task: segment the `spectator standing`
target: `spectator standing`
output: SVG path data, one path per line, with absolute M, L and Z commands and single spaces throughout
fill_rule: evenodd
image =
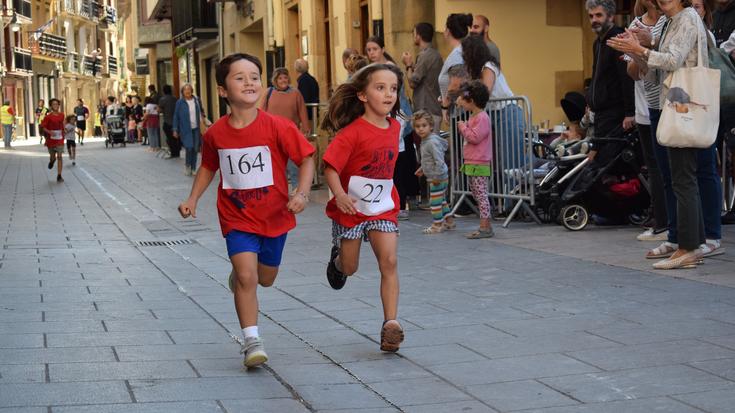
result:
M 200 102 L 194 95 L 194 90 L 192 85 L 187 83 L 182 87 L 181 92 L 182 97 L 178 100 L 175 107 L 172 127 L 173 135 L 181 140 L 182 145 L 186 150 L 186 164 L 185 175 L 190 176 L 196 173 L 197 158 L 201 145 L 200 123 L 204 121 L 203 115 Z
M 347 72 L 348 73 L 347 80 L 350 80 L 351 77 L 354 72 L 355 71 L 351 71 L 351 69 L 348 64 L 349 61 L 352 56 L 359 55 L 359 53 L 356 49 L 352 48 L 345 48 L 342 54 L 342 60 L 343 66 Z
M 140 97 L 136 96 L 132 96 L 132 103 L 131 112 L 136 125 L 136 131 L 137 141 L 143 145 L 147 145 L 147 139 L 143 142 L 143 121 L 144 111 L 143 107 L 141 103 Z
M 34 111 L 35 115 L 35 123 L 38 135 L 41 137 L 39 143 L 43 144 L 44 137 L 40 129 L 40 125 L 44 117 L 48 114 L 49 110 L 45 105 L 45 101 L 43 99 L 39 99 L 37 106 Z
M 620 28 L 615 26 L 613 22 L 617 6 L 615 0 L 587 0 L 586 7 L 592 28 L 597 35 L 593 48 L 593 72 L 591 85 L 587 94 L 587 101 L 591 111 L 595 114 L 595 136 L 600 138 L 622 136 L 624 130 L 631 130 L 635 125 L 635 105 L 633 81 L 627 74 L 627 64 L 622 58 L 622 53 L 608 46 L 606 40 L 625 32 Z M 595 156 L 596 151 L 591 151 L 591 157 Z
M 735 59 L 735 0 L 715 0 L 715 9 L 713 13 L 712 31 L 715 37 L 717 46 L 722 49 L 730 55 L 732 59 Z M 720 125 L 718 133 L 718 138 L 725 140 L 726 148 L 730 154 L 730 166 L 731 164 L 730 176 L 735 178 L 735 135 L 731 132 L 735 125 L 735 104 L 721 104 Z M 735 224 L 735 209 L 730 209 L 721 219 L 722 224 Z
M 319 86 L 318 81 L 308 72 L 309 68 L 308 63 L 305 59 L 298 58 L 294 64 L 294 69 L 297 74 L 298 72 L 297 87 L 303 98 L 306 104 L 319 104 Z M 314 109 L 307 107 L 307 116 L 310 122 L 312 122 Z
M 462 57 L 461 40 L 465 38 L 469 32 L 469 28 L 472 24 L 473 18 L 471 14 L 455 14 L 448 15 L 446 22 L 446 27 L 444 31 L 444 38 L 448 43 L 452 50 L 444 61 L 438 79 L 442 100 L 441 108 L 443 120 L 448 123 L 449 121 L 449 106 L 451 102 L 447 93 L 449 84 L 448 70 L 455 65 L 463 65 L 464 61 Z
M 89 109 L 85 106 L 82 99 L 77 99 L 77 105 L 74 109 L 74 114 L 76 118 L 76 123 L 77 129 L 79 136 L 79 142 L 83 147 L 83 139 L 86 132 L 87 125 L 87 121 L 90 115 Z
M 153 104 L 158 105 L 161 97 L 157 90 L 156 89 L 155 85 L 151 84 L 148 87 L 149 95 L 148 97 L 150 98 Z
M 672 191 L 675 196 L 675 205 L 668 205 L 669 220 L 676 223 L 669 228 L 669 241 L 648 253 L 647 258 L 666 258 L 653 264 L 655 269 L 665 269 L 694 268 L 704 255 L 715 255 L 722 252 L 718 238 L 708 253 L 703 248 L 710 249 L 710 240 L 705 238 L 705 221 L 702 204 L 707 204 L 700 196 L 710 197 L 714 194 L 706 195 L 700 191 L 707 191 L 698 181 L 698 173 L 708 173 L 708 168 L 704 168 L 701 162 L 709 160 L 715 162 L 710 149 L 667 147 L 667 151 Z M 643 46 L 636 36 L 628 34 L 608 40 L 610 45 L 634 58 L 644 68 L 650 71 L 657 68 L 660 72 L 656 77 L 660 83 L 675 71 L 683 67 L 708 66 L 707 45 L 708 35 L 701 18 L 693 8 L 688 0 L 672 0 L 665 2 L 658 0 L 659 7 L 669 20 L 657 50 L 650 50 Z M 663 86 L 659 104 L 663 107 L 668 89 Z M 666 182 L 666 173 L 662 170 Z M 716 209 L 719 216 L 719 204 Z
M 714 0 L 715 8 L 712 15 L 712 31 L 715 37 L 716 44 L 719 48 L 728 39 L 735 30 L 735 0 Z
M 438 100 L 441 94 L 438 82 L 438 78 L 442 68 L 443 61 L 438 51 L 432 45 L 434 29 L 430 23 L 421 22 L 414 27 L 413 34 L 414 44 L 420 48 L 415 61 L 409 52 L 403 52 L 402 59 L 406 69 L 408 83 L 413 90 L 414 111 L 423 110 L 433 116 L 433 132 L 438 133 L 441 121 L 441 105 Z
M 271 80 L 272 86 L 267 89 L 266 94 L 261 106 L 261 109 L 268 113 L 283 117 L 294 123 L 301 131 L 305 136 L 310 132 L 310 123 L 308 118 L 304 99 L 299 90 L 295 89 L 290 86 L 290 77 L 287 68 L 276 68 L 273 72 Z M 287 165 L 288 177 L 289 183 L 295 188 L 298 184 L 298 167 L 290 160 Z
M 164 85 L 163 90 L 163 95 L 159 101 L 159 109 L 163 114 L 163 130 L 165 134 L 170 153 L 170 158 L 180 158 L 181 140 L 173 135 L 173 122 L 177 99 L 172 94 L 172 87 L 169 85 Z
M 159 112 L 159 108 L 157 104 L 153 103 L 153 98 L 149 96 L 146 99 L 146 104 L 144 109 L 145 113 L 143 122 L 145 126 L 150 146 L 149 151 L 156 151 L 160 150 Z
M 489 20 L 485 15 L 475 15 L 470 29 L 470 33 L 478 36 L 484 40 L 490 53 L 494 58 L 499 67 L 500 65 L 500 52 L 498 47 L 494 41 L 489 37 L 489 29 L 490 25 Z
M 16 124 L 15 116 L 15 112 L 13 108 L 10 104 L 10 100 L 4 100 L 2 107 L 0 107 L 0 123 L 2 123 L 3 134 L 4 140 L 4 149 L 12 149 L 11 145 L 12 139 L 13 130 Z

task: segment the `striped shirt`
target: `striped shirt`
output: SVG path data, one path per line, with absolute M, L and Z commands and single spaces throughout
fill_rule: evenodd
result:
M 649 109 L 660 110 L 660 104 L 661 86 L 658 81 L 644 80 L 644 87 L 646 95 L 646 99 Z M 650 26 L 645 24 L 640 17 L 636 17 L 634 21 L 636 20 L 651 30 L 653 40 L 657 43 L 659 42 L 663 28 L 667 20 L 667 16 L 662 15 L 654 26 Z

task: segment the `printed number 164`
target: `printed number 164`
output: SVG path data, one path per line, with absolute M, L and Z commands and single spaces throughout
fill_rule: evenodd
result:
M 256 168 L 263 172 L 265 166 L 262 160 L 262 153 L 259 152 L 251 164 L 247 158 L 246 158 L 248 154 L 246 153 L 241 156 L 237 162 L 237 168 L 241 174 L 245 175 L 249 173 L 253 168 Z M 234 170 L 233 163 L 231 155 L 227 155 L 228 162 L 229 166 L 230 175 L 234 175 Z M 247 169 L 242 169 L 245 167 Z

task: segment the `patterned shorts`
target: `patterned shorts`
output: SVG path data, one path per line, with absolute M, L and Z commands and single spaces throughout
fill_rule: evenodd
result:
M 393 222 L 385 220 L 372 220 L 363 222 L 351 228 L 345 227 L 333 221 L 332 236 L 334 245 L 339 245 L 339 240 L 344 239 L 348 239 L 352 240 L 362 238 L 364 242 L 369 242 L 368 235 L 369 231 L 376 231 L 390 233 L 392 232 L 399 233 L 398 226 Z

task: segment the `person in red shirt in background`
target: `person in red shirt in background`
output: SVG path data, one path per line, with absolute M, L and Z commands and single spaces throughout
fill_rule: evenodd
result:
M 60 105 L 60 100 L 54 98 L 50 100 L 51 112 L 45 116 L 40 126 L 43 133 L 46 137 L 45 145 L 47 147 L 50 157 L 48 165 L 48 169 L 52 169 L 55 162 L 58 162 L 57 167 L 57 182 L 63 182 L 62 173 L 63 166 L 62 157 L 64 150 L 64 139 L 63 132 L 65 120 L 65 115 L 59 111 Z
M 268 360 L 258 333 L 257 320 L 258 315 L 257 286 L 270 287 L 277 276 L 287 233 L 296 226 L 295 214 L 302 212 L 307 204 L 314 170 L 313 147 L 291 121 L 258 110 L 257 104 L 262 92 L 261 76 L 262 68 L 259 58 L 243 53 L 226 56 L 215 68 L 219 96 L 223 97 L 231 109 L 231 114 L 221 117 L 203 136 L 201 169 L 197 172 L 189 198 L 178 207 L 182 217 L 196 216 L 197 202 L 212 180 L 216 171 L 220 171 L 217 206 L 222 231 L 233 267 L 229 281 L 244 338 L 241 352 L 245 354 L 243 365 L 254 368 Z M 285 165 L 289 159 L 299 166 L 298 187 L 289 196 Z
M 361 240 L 369 241 L 377 260 L 381 274 L 381 297 L 383 305 L 384 321 L 381 330 L 381 351 L 396 352 L 405 337 L 402 328 L 396 319 L 399 291 L 397 268 L 398 216 L 400 205 L 398 193 L 392 182 L 399 150 L 400 123 L 389 115 L 395 115 L 399 109 L 398 98 L 402 75 L 395 65 L 375 63 L 356 71 L 350 81 L 339 86 L 332 98 L 322 128 L 337 133 L 323 156 L 325 164 L 324 176 L 334 196 L 327 204 L 326 215 L 333 220 L 333 246 L 327 270 L 327 278 L 332 289 L 341 289 L 349 276 L 358 270 Z

